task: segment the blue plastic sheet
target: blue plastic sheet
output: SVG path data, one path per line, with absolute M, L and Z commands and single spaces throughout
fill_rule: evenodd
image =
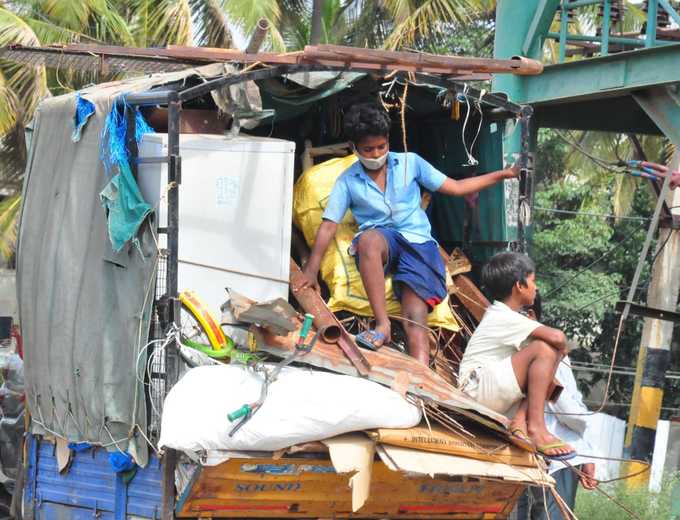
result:
M 95 105 L 90 101 L 81 97 L 80 92 L 76 96 L 74 120 L 74 129 L 71 136 L 72 142 L 79 142 L 81 138 L 83 129 L 89 119 L 95 112 Z
M 116 451 L 109 454 L 109 462 L 112 468 L 116 473 L 120 473 L 129 471 L 135 468 L 136 464 L 133 458 L 130 454 L 124 452 Z
M 152 207 L 144 200 L 132 172 L 129 161 L 129 151 L 127 147 L 127 111 L 135 110 L 135 139 L 138 144 L 144 134 L 154 132 L 145 120 L 139 110 L 128 105 L 123 95 L 113 107 L 106 120 L 102 134 L 100 154 L 107 174 L 118 171 L 100 193 L 100 201 L 107 212 L 109 237 L 114 251 L 119 253 L 128 241 L 137 244 L 136 236 L 141 225 L 148 214 L 152 211 Z

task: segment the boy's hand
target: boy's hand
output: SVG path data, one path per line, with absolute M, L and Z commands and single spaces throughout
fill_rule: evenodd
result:
M 297 289 L 310 288 L 314 290 L 318 293 L 320 293 L 320 287 L 318 281 L 318 273 L 308 272 L 307 265 L 303 270 L 303 276 L 302 280 Z
M 510 167 L 503 170 L 503 178 L 506 179 L 518 178 L 519 176 L 520 171 L 520 167 L 518 163 L 515 163 L 514 165 Z
M 583 487 L 588 490 L 592 490 L 595 489 L 598 483 L 595 477 L 595 463 L 586 463 L 581 466 L 581 472 L 583 473 L 580 477 L 580 481 Z

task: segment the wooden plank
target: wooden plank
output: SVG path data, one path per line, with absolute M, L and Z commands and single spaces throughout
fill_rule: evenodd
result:
M 515 59 L 505 60 L 486 58 L 475 58 L 456 56 L 446 56 L 423 53 L 347 47 L 334 45 L 320 45 L 316 46 L 306 46 L 304 51 L 305 57 L 320 56 L 336 56 L 347 61 L 366 61 L 385 64 L 389 63 L 419 67 L 432 67 L 460 71 L 496 73 L 508 73 L 526 75 L 533 75 L 542 73 L 543 66 L 540 62 L 519 57 Z
M 351 501 L 350 474 L 336 474 L 328 458 L 289 458 L 283 459 L 260 458 L 256 459 L 232 459 L 220 465 L 203 468 L 177 515 L 183 518 L 200 516 L 250 518 L 346 518 L 359 516 L 363 518 L 482 518 L 506 517 L 524 488 L 525 482 L 460 478 L 456 481 L 419 476 L 406 477 L 400 472 L 392 471 L 379 461 L 372 468 L 371 493 L 367 502 L 357 513 L 352 513 Z
M 452 277 L 454 288 L 449 290 L 449 294 L 454 297 L 464 306 L 477 322 L 481 321 L 486 309 L 491 304 L 488 300 L 472 281 L 471 279 L 464 274 L 459 274 Z
M 141 56 L 147 57 L 181 59 L 194 63 L 207 63 L 219 61 L 230 61 L 242 63 L 285 64 L 316 63 L 324 65 L 356 68 L 368 70 L 400 70 L 408 72 L 421 72 L 461 76 L 482 73 L 502 73 L 527 74 L 536 69 L 535 63 L 531 60 L 500 60 L 481 58 L 471 58 L 452 56 L 438 56 L 429 54 L 323 45 L 319 46 L 307 46 L 304 51 L 284 53 L 273 53 L 267 52 L 250 54 L 234 49 L 226 49 L 180 46 L 172 46 L 165 48 L 140 48 L 86 44 L 55 45 L 50 48 L 74 52 L 85 52 L 100 55 L 114 55 L 122 57 Z

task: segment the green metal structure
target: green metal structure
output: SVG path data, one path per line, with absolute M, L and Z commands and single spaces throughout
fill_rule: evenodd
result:
M 623 34 L 619 25 L 617 33 L 614 29 L 622 14 L 618 9 L 622 2 L 611 0 L 498 0 L 496 18 L 495 57 L 502 58 L 521 55 L 542 61 L 545 43 L 554 40 L 558 43 L 557 64 L 546 64 L 544 72 L 537 77 L 499 76 L 494 79 L 493 91 L 505 93 L 516 102 L 531 104 L 534 109 L 533 134 L 541 127 L 664 135 L 676 145 L 680 147 L 680 44 L 672 40 L 678 36 L 678 31 L 672 24 L 680 26 L 680 15 L 669 0 L 649 0 L 643 5 L 636 1 L 635 7 L 646 12 L 646 23 L 639 35 Z M 640 355 L 626 441 L 626 454 L 633 459 L 651 461 L 656 430 L 648 426 L 651 403 L 639 403 L 647 384 L 643 377 L 646 349 L 642 347 Z M 572 34 L 570 13 L 597 5 L 599 22 L 592 35 Z M 504 152 L 517 152 L 520 137 L 514 133 L 503 141 Z M 569 54 L 584 53 L 589 57 L 570 58 Z M 640 485 L 646 482 L 644 477 L 634 483 Z M 679 225 L 667 219 L 664 225 Z M 643 412 L 647 418 L 646 422 L 639 420 Z M 655 414 L 654 425 L 660 410 L 652 410 Z M 660 367 L 662 375 L 667 367 Z

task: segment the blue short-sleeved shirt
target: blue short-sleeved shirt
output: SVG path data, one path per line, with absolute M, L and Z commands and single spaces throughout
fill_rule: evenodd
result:
M 377 227 L 394 228 L 412 243 L 421 243 L 432 240 L 430 223 L 424 211 L 420 206 L 421 196 L 419 185 L 430 191 L 437 191 L 447 179 L 445 175 L 415 153 L 399 153 L 389 152 L 387 160 L 387 174 L 385 192 L 380 191 L 376 183 L 367 175 L 359 160 L 351 166 L 336 180 L 323 215 L 324 219 L 339 223 L 349 208 L 352 212 L 361 232 Z

